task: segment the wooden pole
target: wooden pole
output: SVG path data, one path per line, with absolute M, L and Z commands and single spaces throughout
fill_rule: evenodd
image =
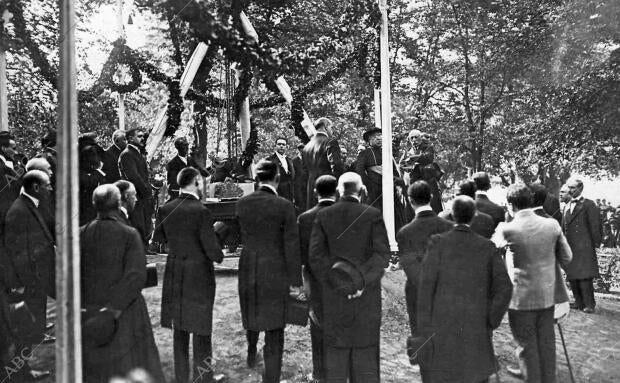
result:
M 124 24 L 123 19 L 123 0 L 117 0 L 117 23 L 119 38 L 125 38 Z M 124 98 L 124 94 L 120 93 L 118 95 L 118 106 L 119 128 L 121 130 L 125 130 L 125 117 Z
M 381 129 L 381 92 L 380 90 L 375 88 L 374 91 L 374 104 L 375 114 L 374 118 L 375 122 L 375 127 Z
M 382 16 L 380 36 L 381 82 L 381 105 L 382 139 L 382 185 L 383 215 L 390 245 L 391 251 L 399 251 L 395 237 L 394 191 L 393 173 L 391 110 L 390 76 L 389 55 L 387 0 L 378 0 Z
M 77 144 L 78 134 L 76 78 L 75 31 L 75 17 L 74 0 L 60 0 L 60 72 L 58 88 L 59 92 L 59 120 L 57 146 L 58 160 L 58 171 L 56 189 L 56 220 L 57 224 L 56 235 L 57 242 L 56 275 L 57 302 L 56 383 L 73 383 L 82 381 L 80 309 L 80 257 L 78 211 L 78 165 Z
M 8 131 L 8 98 L 7 81 L 6 58 L 6 52 L 0 49 L 0 131 Z

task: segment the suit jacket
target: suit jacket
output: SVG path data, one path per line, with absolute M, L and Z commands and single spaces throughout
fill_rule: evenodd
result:
M 277 189 L 278 195 L 294 203 L 295 193 L 295 179 L 296 177 L 295 168 L 291 159 L 287 157 L 286 158 L 288 168 L 288 172 L 285 171 L 278 156 L 274 153 L 266 159 L 277 164 L 279 169 L 280 177 L 280 181 Z
M 325 200 L 320 202 L 311 209 L 303 213 L 298 217 L 297 221 L 299 229 L 300 247 L 301 261 L 307 271 L 308 277 L 309 275 L 311 292 L 310 293 L 311 303 L 316 314 L 320 316 L 322 311 L 321 302 L 321 292 L 320 285 L 314 271 L 311 268 L 309 264 L 309 248 L 313 225 L 315 219 L 319 211 L 335 203 L 332 201 Z
M 302 286 L 299 239 L 295 211 L 291 202 L 274 194 L 272 190 L 264 186 L 260 186 L 257 191 L 238 200 L 236 206 L 236 213 L 244 245 L 239 262 L 239 293 L 243 325 L 246 330 L 265 331 L 283 328 L 285 324 L 286 301 L 289 294 L 289 286 Z
M 4 232 L 6 216 L 14 201 L 18 198 L 21 187 L 21 178 L 14 170 L 9 167 L 0 159 L 0 272 L 0 281 L 4 280 L 7 285 L 12 285 L 12 282 L 8 279 L 12 278 L 12 267 L 8 256 L 8 252 L 5 247 L 5 236 Z
M 381 279 L 388 264 L 390 253 L 387 235 L 381 212 L 377 209 L 360 203 L 351 196 L 343 196 L 337 203 L 318 212 L 313 228 L 310 243 L 309 262 L 321 285 L 323 308 L 323 327 L 325 344 L 334 347 L 368 347 L 379 343 L 381 319 Z M 326 274 L 338 259 L 344 259 L 356 266 L 363 276 L 365 286 L 361 297 L 350 300 L 335 291 L 326 281 Z
M 484 213 L 480 211 L 477 211 L 470 225 L 471 229 L 476 233 L 488 239 L 492 237 L 496 226 L 494 221 L 492 217 L 488 214 Z M 454 219 L 451 210 L 439 212 L 439 217 L 450 221 L 454 221 Z
M 152 189 L 149 180 L 149 172 L 147 162 L 139 150 L 132 145 L 128 145 L 121 153 L 119 157 L 119 170 L 122 178 L 133 183 L 137 192 L 137 196 L 139 200 L 148 200 L 152 199 Z
M 322 134 L 315 134 L 304 148 L 302 153 L 303 163 L 308 176 L 306 187 L 307 198 L 306 203 L 306 208 L 310 208 L 316 204 L 316 200 L 314 193 L 315 180 L 320 176 L 329 174 L 337 178 L 344 172 L 344 164 L 342 160 L 339 144 L 337 140 L 328 137 Z
M 551 217 L 555 219 L 561 224 L 562 220 L 562 211 L 560 205 L 559 199 L 548 192 L 542 207 L 547 214 Z
M 504 209 L 500 206 L 489 200 L 489 198 L 485 195 L 479 194 L 475 195 L 476 208 L 481 212 L 485 213 L 489 215 L 493 218 L 494 224 L 494 229 L 501 222 L 505 221 L 505 213 Z
M 492 340 L 492 330 L 499 326 L 508 307 L 512 291 L 512 287 L 503 262 L 492 242 L 480 236 L 464 225 L 457 225 L 454 229 L 431 237 L 427 253 L 422 265 L 418 290 L 418 333 L 422 336 L 429 337 L 433 334 L 431 347 L 423 347 L 420 352 L 427 354 L 429 362 L 421 366 L 425 376 L 425 382 L 479 382 L 488 378 L 495 370 L 495 361 Z
M 399 230 L 396 235 L 396 239 L 398 243 L 399 251 L 400 263 L 407 277 L 408 282 L 417 285 L 419 273 L 429 240 L 432 235 L 442 233 L 450 230 L 454 227 L 454 223 L 439 217 L 432 211 L 423 211 L 418 213 L 412 221 Z
M 214 231 L 211 213 L 196 197 L 188 194 L 182 194 L 177 198 L 169 201 L 159 211 L 155 233 L 155 240 L 169 243 L 169 253 L 166 263 L 163 286 L 161 321 L 163 327 L 172 328 L 202 335 L 210 335 L 212 328 L 212 316 L 216 285 L 213 262 L 222 262 L 223 254 Z
M 556 284 L 555 282 L 554 297 L 554 301 L 556 305 L 560 303 L 569 302 L 569 298 L 567 290 L 560 268 L 561 267 L 560 262 L 556 256 L 555 276 Z M 534 213 L 542 217 L 555 219 L 544 210 L 544 207 L 537 207 L 533 209 Z M 557 256 L 557 250 L 556 253 Z
M 564 267 L 568 279 L 587 279 L 599 276 L 599 270 L 596 249 L 602 243 L 602 228 L 600 217 L 599 209 L 593 201 L 583 198 L 577 204 L 571 213 L 571 203 L 567 203 L 564 207 L 562 224 L 565 235 L 573 253 L 573 261 L 568 265 Z
M 295 171 L 294 190 L 295 188 L 295 204 L 298 209 L 298 211 L 302 212 L 306 210 L 305 205 L 306 207 L 307 197 L 306 198 L 307 191 L 306 189 L 307 185 L 307 180 L 308 176 L 304 165 L 301 157 L 297 156 L 292 160 Z
M 133 228 L 119 221 L 118 213 L 101 215 L 80 229 L 81 256 L 81 303 L 83 308 L 94 308 L 107 307 L 121 312 L 117 322 L 117 330 L 111 342 L 105 346 L 97 347 L 85 343 L 83 350 L 85 381 L 108 381 L 112 374 L 127 373 L 126 369 L 138 365 L 145 369 L 157 381 L 163 381 L 159 357 L 154 341 L 150 320 L 146 304 L 141 292 L 146 280 L 146 262 L 145 253 L 139 233 Z
M 104 151 L 103 162 L 103 169 L 102 169 L 106 176 L 106 183 L 113 183 L 121 179 L 119 168 L 119 158 L 122 150 L 113 144 Z
M 509 274 L 515 287 L 509 309 L 518 310 L 539 310 L 551 307 L 555 304 L 556 256 L 562 265 L 569 264 L 572 258 L 571 250 L 557 222 L 540 216 L 528 209 L 517 212 L 511 222 L 501 224 L 497 229 L 493 240 L 499 245 L 506 247 L 506 262 Z
M 176 198 L 179 194 L 179 186 L 177 182 L 177 176 L 182 169 L 190 166 L 195 168 L 200 171 L 200 168 L 197 164 L 194 159 L 188 156 L 187 159 L 187 164 L 184 163 L 178 155 L 177 155 L 168 162 L 166 166 L 167 174 L 168 193 L 171 198 Z

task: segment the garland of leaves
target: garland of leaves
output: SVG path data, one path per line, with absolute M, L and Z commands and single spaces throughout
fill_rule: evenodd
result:
M 132 50 L 126 45 L 124 39 L 119 39 L 113 43 L 114 48 L 112 50 L 107 60 L 103 66 L 98 82 L 101 87 L 123 94 L 132 92 L 138 89 L 142 82 L 142 76 Z M 131 81 L 126 84 L 119 84 L 114 81 L 114 76 L 118 68 L 118 64 L 128 66 L 131 77 Z
M 260 147 L 258 140 L 258 133 L 255 125 L 253 120 L 251 120 L 250 125 L 250 132 L 249 137 L 246 143 L 246 146 L 244 150 L 239 159 L 239 163 L 244 169 L 248 168 L 251 164 Z

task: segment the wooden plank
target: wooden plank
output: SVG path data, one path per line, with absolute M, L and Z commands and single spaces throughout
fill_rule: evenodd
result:
M 82 382 L 80 307 L 80 258 L 78 213 L 78 152 L 77 147 L 78 135 L 75 39 L 75 17 L 74 0 L 60 0 L 60 37 L 59 41 L 60 55 L 59 98 L 59 118 L 57 146 L 58 158 L 58 169 L 56 189 L 56 231 L 57 247 L 56 270 L 57 318 L 56 329 L 56 382 L 63 383 Z

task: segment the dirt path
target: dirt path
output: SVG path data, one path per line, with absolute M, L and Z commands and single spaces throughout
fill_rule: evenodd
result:
M 562 324 L 570 357 L 577 382 L 620 382 L 620 301 L 598 298 L 597 314 L 591 315 L 573 311 Z M 237 278 L 235 273 L 219 273 L 217 277 L 217 289 L 214 316 L 213 346 L 216 372 L 226 374 L 230 383 L 252 383 L 261 381 L 262 361 L 253 369 L 249 369 L 245 364 L 246 352 L 245 333 L 242 328 L 237 291 Z M 407 316 L 403 292 L 404 276 L 401 270 L 387 274 L 383 281 L 383 318 L 381 346 L 381 366 L 382 382 L 407 383 L 421 382 L 418 369 L 409 364 L 405 351 L 405 343 L 408 333 Z M 290 326 L 286 329 L 282 379 L 291 382 L 307 382 L 306 377 L 312 370 L 309 328 Z M 160 327 L 159 318 L 161 286 L 144 290 L 165 374 L 173 382 L 172 331 Z M 500 373 L 501 382 L 520 382 L 505 373 L 506 365 L 515 365 L 514 346 L 506 317 L 500 328 L 495 332 L 494 344 L 502 369 Z M 39 349 L 33 362 L 33 367 L 53 369 L 53 345 L 45 345 Z M 570 382 L 568 371 L 559 336 L 556 331 L 557 345 L 558 383 Z M 162 280 L 163 264 L 160 264 L 160 281 Z

